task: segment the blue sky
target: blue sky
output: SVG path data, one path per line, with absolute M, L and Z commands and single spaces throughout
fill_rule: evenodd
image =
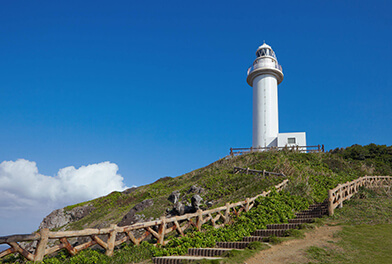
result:
M 255 51 L 264 41 L 273 48 L 286 76 L 279 87 L 279 118 L 280 132 L 306 132 L 308 145 L 325 144 L 327 149 L 372 143 L 391 145 L 392 113 L 391 99 L 392 95 L 392 20 L 390 16 L 392 5 L 390 1 L 263 1 L 227 1 L 2 1 L 0 9 L 0 162 L 22 159 L 35 162 L 41 175 L 55 176 L 61 168 L 86 166 L 107 161 L 116 164 L 126 186 L 147 184 L 165 176 L 177 176 L 208 164 L 227 155 L 230 147 L 250 147 L 252 143 L 252 88 L 246 84 L 246 71 L 255 58 Z

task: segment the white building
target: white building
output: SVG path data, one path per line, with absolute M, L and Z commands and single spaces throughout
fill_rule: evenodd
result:
M 277 89 L 279 84 L 283 81 L 283 74 L 281 65 L 279 65 L 276 55 L 270 46 L 265 43 L 257 49 L 256 54 L 257 57 L 247 72 L 247 83 L 253 87 L 253 148 L 275 147 L 296 146 L 306 146 L 306 136 L 305 132 L 289 133 L 279 133 L 278 106 L 278 93 Z

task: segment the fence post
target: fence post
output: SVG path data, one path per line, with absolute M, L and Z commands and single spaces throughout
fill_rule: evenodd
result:
M 112 229 L 109 234 L 109 239 L 108 237 L 107 244 L 106 255 L 108 256 L 112 256 L 114 252 L 114 249 L 117 232 L 116 229 L 117 226 L 114 224 L 113 224 L 109 226 L 111 227 L 109 228 L 113 228 Z
M 333 194 L 332 190 L 328 190 L 328 215 L 331 216 L 334 214 L 333 201 Z
M 230 205 L 229 203 L 226 203 L 226 207 L 225 216 L 224 224 L 228 224 L 229 222 Z
M 343 201 L 342 192 L 342 188 L 341 184 L 338 184 L 339 188 L 339 199 L 340 197 L 339 202 L 340 200 L 338 207 L 341 208 L 343 207 Z
M 196 224 L 198 231 L 201 231 L 201 228 L 203 223 L 202 210 L 200 209 L 196 212 L 198 213 L 197 217 Z
M 245 203 L 246 203 L 245 206 L 245 210 L 244 208 L 245 212 L 248 212 L 249 210 L 249 198 L 246 198 Z
M 42 261 L 45 255 L 45 250 L 47 245 L 48 239 L 49 230 L 48 228 L 44 228 L 39 231 L 40 235 L 40 240 L 38 243 L 35 254 L 34 261 Z
M 160 224 L 159 229 L 158 233 L 159 235 L 159 239 L 158 243 L 162 245 L 164 245 L 164 239 L 166 228 L 166 217 L 163 216 L 161 219 L 161 226 Z
M 230 148 L 230 155 L 233 156 L 233 148 Z

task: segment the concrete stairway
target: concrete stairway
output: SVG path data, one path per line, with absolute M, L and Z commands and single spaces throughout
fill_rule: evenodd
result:
M 153 258 L 154 264 L 180 264 L 186 262 L 197 262 L 203 259 L 218 260 L 223 259 L 222 255 L 227 252 L 233 250 L 243 250 L 253 241 L 267 242 L 270 236 L 282 237 L 286 235 L 287 230 L 296 229 L 303 223 L 309 223 L 313 222 L 315 218 L 321 217 L 326 214 L 328 211 L 326 202 L 309 206 L 311 207 L 307 210 L 302 211 L 296 214 L 296 218 L 289 220 L 289 223 L 281 224 L 273 224 L 267 225 L 267 229 L 257 230 L 252 233 L 252 236 L 244 237 L 242 241 L 238 242 L 217 242 L 215 248 L 192 248 L 188 249 L 188 254 L 185 256 L 177 256 L 157 257 Z

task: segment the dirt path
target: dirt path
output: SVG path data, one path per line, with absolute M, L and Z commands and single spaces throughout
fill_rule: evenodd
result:
M 306 233 L 306 234 L 304 239 L 295 239 L 281 243 L 283 244 L 274 245 L 269 249 L 262 251 L 246 261 L 246 264 L 264 264 L 266 263 L 271 264 L 294 263 L 306 263 L 310 260 L 306 258 L 305 250 L 311 246 L 316 246 L 321 247 L 327 245 L 332 245 L 327 241 L 337 241 L 337 239 L 333 237 L 333 234 L 341 230 L 341 226 L 330 226 L 324 225 Z

